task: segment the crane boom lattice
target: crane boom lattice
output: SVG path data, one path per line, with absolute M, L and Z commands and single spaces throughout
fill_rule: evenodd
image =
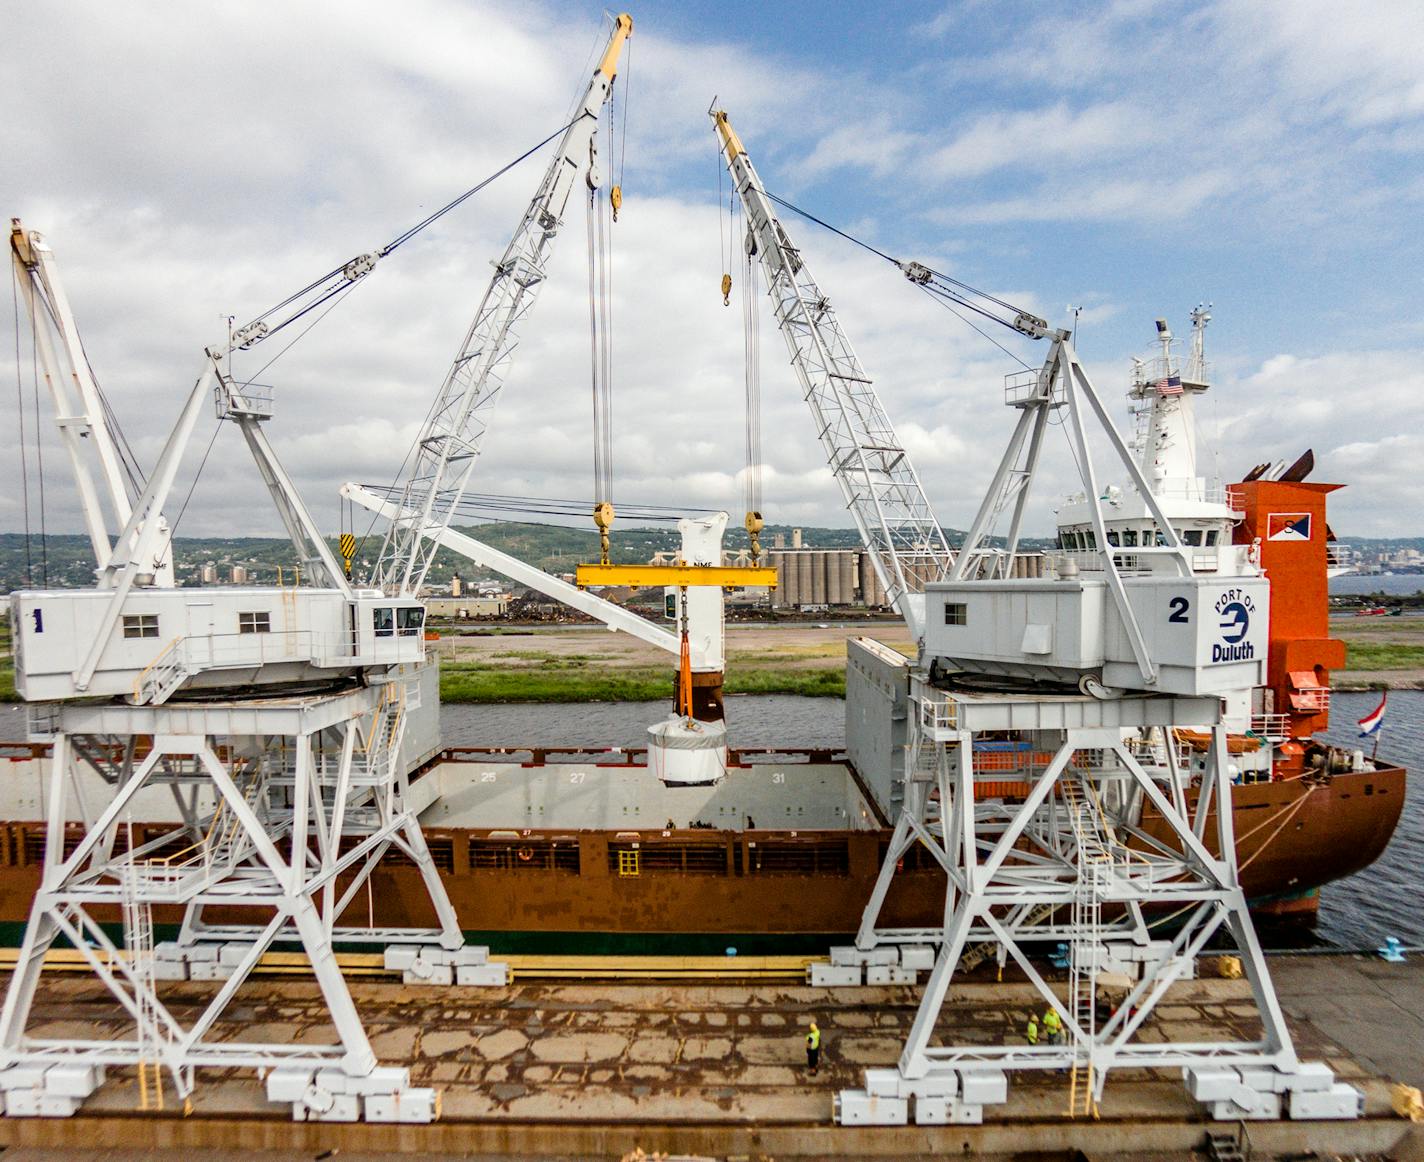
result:
M 578 177 L 584 176 L 591 189 L 600 183 L 596 156 L 599 113 L 611 95 L 619 54 L 633 26 L 630 16 L 618 16 L 608 47 L 591 80 L 578 115 L 568 127 L 538 189 L 502 257 L 494 264 L 495 272 L 419 436 L 399 499 L 400 513 L 387 530 L 371 583 L 391 593 L 417 593 L 440 547 L 435 535 L 448 527 L 468 481 L 501 394 L 516 343 L 516 329 L 533 306 L 546 279 L 547 264 Z
M 713 114 L 734 185 L 744 210 L 751 246 L 764 274 L 772 306 L 831 469 L 885 591 L 917 637 L 922 627 L 921 603 L 915 600 L 926 581 L 945 577 L 952 563 L 951 551 L 908 456 L 866 372 L 839 323 L 829 300 L 817 285 L 772 208 L 771 200 L 724 112 Z

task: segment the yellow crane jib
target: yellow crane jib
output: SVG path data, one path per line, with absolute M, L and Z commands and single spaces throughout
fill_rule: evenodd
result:
M 633 27 L 632 17 L 626 13 L 621 13 L 615 20 L 614 31 L 598 70 L 611 80 L 615 75 L 617 70 L 617 64 L 625 42 L 632 33 Z
M 768 567 L 706 566 L 700 565 L 603 564 L 580 564 L 576 571 L 576 584 L 581 588 L 605 586 L 639 588 L 666 586 L 714 586 L 724 588 L 764 587 L 773 588 L 777 586 L 777 569 Z
M 717 110 L 714 115 L 714 122 L 723 143 L 723 147 L 730 159 L 746 152 L 738 136 L 732 127 L 725 111 Z

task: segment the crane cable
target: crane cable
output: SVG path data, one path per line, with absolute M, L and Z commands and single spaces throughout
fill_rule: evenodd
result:
M 609 532 L 614 516 L 611 493 L 612 447 L 611 275 L 611 227 L 608 221 L 609 200 L 601 197 L 599 188 L 590 183 L 586 203 L 589 284 L 591 381 L 593 412 L 593 519 L 600 536 L 600 561 L 609 564 Z
M 1003 324 L 1003 320 L 957 293 L 956 288 L 1011 311 L 1019 311 L 1014 305 L 931 268 L 925 269 L 948 286 L 933 288 L 923 283 L 916 284 L 934 300 L 1005 354 L 1027 369 L 1032 369 L 1030 365 L 958 311 L 953 304 L 976 313 L 991 321 Z M 903 271 L 907 264 L 883 251 L 767 190 L 767 196 L 771 201 L 890 263 Z
M 742 290 L 745 367 L 745 441 L 746 463 L 744 486 L 745 524 L 749 539 L 753 566 L 760 564 L 761 552 L 760 535 L 764 527 L 762 512 L 762 476 L 760 350 L 759 295 L 756 288 L 756 258 L 753 247 L 744 245 Z

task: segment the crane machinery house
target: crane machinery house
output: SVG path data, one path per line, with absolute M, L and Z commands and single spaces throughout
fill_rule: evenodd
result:
M 1178 695 L 1211 695 L 1257 686 L 1265 681 L 1269 583 L 1259 572 L 1226 577 L 1219 574 L 1181 576 L 1179 569 L 1147 567 L 1148 557 L 1140 551 L 1134 555 L 1143 565 L 1121 578 L 1127 606 L 1121 608 L 1112 600 L 1107 577 L 1061 567 L 1057 577 L 933 582 L 925 586 L 930 610 L 926 626 L 925 651 L 945 666 L 1050 682 L 1077 682 L 1090 677 L 1108 687 L 1141 688 Z M 1144 683 L 1128 631 L 1128 618 L 1134 620 L 1157 671 L 1155 682 Z
M 310 588 L 136 589 L 118 607 L 110 590 L 20 591 L 11 596 L 11 624 L 15 627 L 16 691 L 28 702 L 66 699 L 81 696 L 126 697 L 136 702 L 161 702 L 178 684 L 190 689 L 324 684 L 354 676 L 361 670 L 422 661 L 425 608 L 414 598 L 385 596 L 377 592 Z

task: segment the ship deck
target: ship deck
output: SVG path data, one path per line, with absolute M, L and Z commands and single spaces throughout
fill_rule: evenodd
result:
M 411 987 L 379 980 L 354 981 L 352 990 L 382 1062 L 409 1064 L 415 1082 L 442 1090 L 442 1119 L 431 1126 L 291 1123 L 285 1109 L 267 1104 L 255 1077 L 240 1071 L 200 1073 L 192 1111 L 138 1112 L 135 1079 L 119 1070 L 72 1120 L 0 1119 L 0 1139 L 8 1159 L 38 1160 L 54 1149 L 75 1157 L 145 1157 L 201 1147 L 213 1154 L 264 1149 L 271 1158 L 420 1152 L 430 1156 L 618 1158 L 636 1148 L 714 1157 L 926 1157 L 938 1154 L 1042 1152 L 1042 1156 L 1183 1157 L 1203 1143 L 1208 1126 L 1177 1077 L 1158 1071 L 1121 1071 L 1110 1076 L 1099 1121 L 1066 1119 L 1067 1079 L 1058 1073 L 1013 1078 L 1008 1105 L 988 1108 L 984 1126 L 844 1128 L 832 1124 L 832 1095 L 860 1084 L 865 1067 L 892 1064 L 915 1013 L 917 990 L 909 987 L 830 990 L 777 981 L 649 981 L 611 978 L 573 982 L 520 981 L 501 989 Z M 1271 962 L 1302 1056 L 1325 1061 L 1367 1094 L 1367 1117 L 1360 1122 L 1252 1123 L 1244 1128 L 1256 1158 L 1292 1152 L 1379 1154 L 1424 1147 L 1419 1130 L 1391 1113 L 1390 1082 L 1424 1085 L 1424 961 L 1392 965 L 1361 956 L 1297 956 Z M 315 986 L 307 980 L 263 978 L 246 985 L 231 1013 L 248 1035 L 312 1042 L 329 1040 Z M 1146 1036 L 1173 1040 L 1213 1031 L 1253 1032 L 1249 991 L 1243 981 L 1205 979 L 1179 984 L 1160 1008 Z M 960 1036 L 994 1043 L 1019 1035 L 1034 993 L 1029 985 L 985 983 L 956 985 L 942 1017 Z M 100 1036 L 119 1027 L 102 1015 L 102 991 L 89 977 L 54 978 L 37 1010 L 34 1030 Z M 826 1034 L 820 1075 L 805 1075 L 801 1034 L 813 1016 Z M 174 1003 L 197 1002 L 217 985 L 186 982 L 166 986 Z

